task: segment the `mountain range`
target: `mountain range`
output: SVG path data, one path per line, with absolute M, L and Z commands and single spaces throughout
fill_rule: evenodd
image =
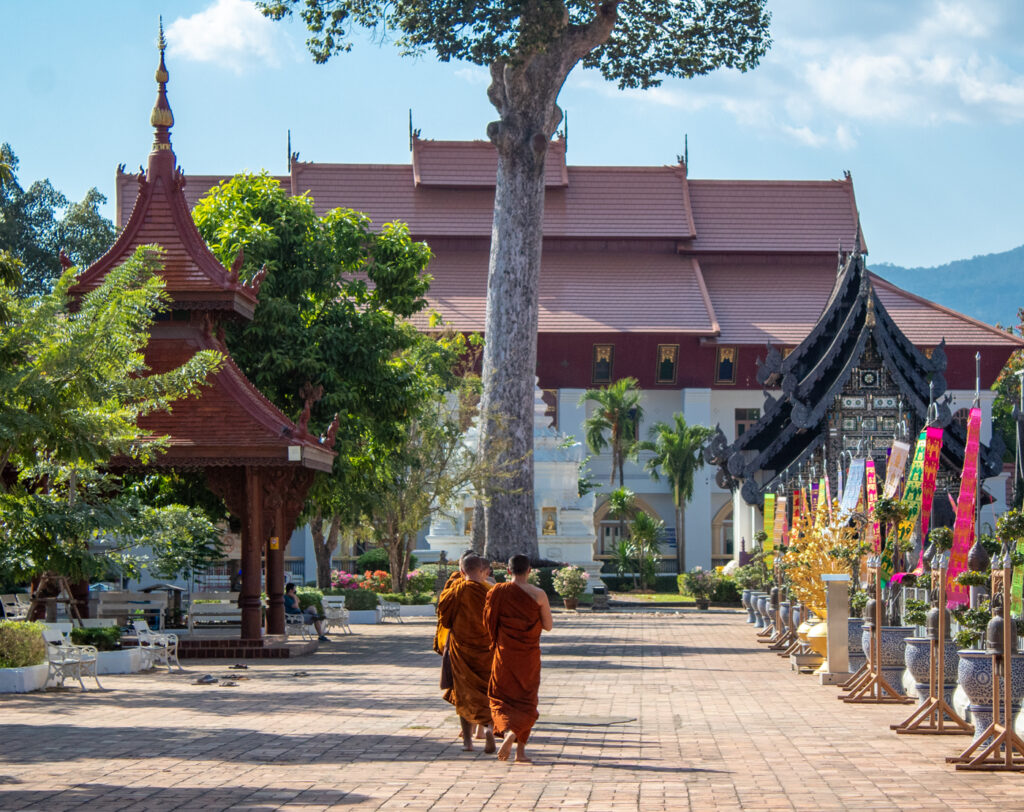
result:
M 984 322 L 1005 326 L 1018 325 L 1017 308 L 1024 308 L 1024 244 L 1005 252 L 975 256 L 932 267 L 903 267 L 887 263 L 868 263 L 871 271 L 901 288 Z

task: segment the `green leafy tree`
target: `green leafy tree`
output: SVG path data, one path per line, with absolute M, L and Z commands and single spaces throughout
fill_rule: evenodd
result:
M 620 488 L 624 486 L 624 461 L 631 457 L 638 443 L 637 435 L 639 426 L 643 418 L 642 397 L 636 378 L 629 377 L 618 380 L 606 387 L 586 391 L 579 400 L 580 406 L 592 402 L 596 407 L 585 419 L 583 425 L 587 445 L 593 453 L 599 454 L 606 448 L 610 448 L 612 460 L 609 484 L 613 484 L 617 473 Z
M 196 394 L 222 361 L 218 353 L 200 352 L 179 369 L 150 375 L 143 356 L 154 314 L 168 308 L 159 273 L 161 249 L 143 246 L 129 260 L 111 271 L 101 285 L 83 297 L 71 313 L 68 292 L 75 279 L 75 268 L 59 277 L 52 292 L 33 299 L 19 299 L 11 288 L 0 284 L 0 301 L 9 309 L 9 321 L 0 335 L 0 537 L 0 565 L 8 575 L 28 579 L 52 572 L 77 579 L 93 576 L 109 561 L 132 567 L 131 548 L 150 543 L 159 551 L 183 528 L 181 511 L 165 512 L 146 504 L 110 470 L 109 463 L 153 462 L 160 454 L 164 439 L 144 436 L 136 424 L 141 416 L 167 409 L 172 402 Z
M 992 405 L 993 431 L 1002 437 L 1006 446 L 1004 461 L 1015 460 L 1013 507 L 1020 507 L 1024 502 L 1024 411 L 1021 407 L 1021 389 L 1022 379 L 1019 373 L 1024 369 L 1024 350 L 1017 350 L 1010 357 L 992 387 L 997 393 Z M 1018 313 L 1018 325 L 1007 330 L 1024 338 L 1024 308 L 1019 308 Z
M 675 516 L 679 571 L 686 572 L 685 530 L 684 515 L 686 506 L 693 497 L 695 474 L 704 464 L 703 449 L 715 431 L 707 426 L 689 425 L 681 413 L 675 413 L 672 423 L 658 422 L 651 427 L 649 434 L 651 439 L 640 444 L 638 450 L 653 452 L 652 456 L 645 461 L 644 468 L 656 482 L 665 477 L 672 490 Z
M 312 36 L 306 41 L 315 61 L 322 63 L 351 47 L 350 34 L 355 27 L 395 36 L 397 45 L 411 55 L 432 51 L 442 61 L 461 60 L 490 67 L 488 97 L 500 116 L 486 128 L 498 156 L 493 232 L 488 280 L 487 339 L 483 360 L 482 453 L 496 459 L 499 451 L 520 462 L 512 488 L 507 483 L 487 500 L 484 516 L 488 555 L 494 559 L 521 552 L 535 556 L 532 437 L 532 421 L 545 170 L 548 145 L 562 119 L 556 98 L 575 65 L 596 69 L 623 88 L 656 87 L 664 77 L 694 77 L 726 66 L 743 71 L 755 67 L 770 45 L 765 0 L 645 0 L 596 2 L 476 3 L 453 4 L 413 0 L 396 4 L 350 0 L 259 0 L 258 5 L 273 19 L 283 19 L 297 6 Z
M 629 564 L 629 571 L 634 573 L 634 588 L 637 584 L 636 574 L 639 570 L 639 561 L 636 556 L 636 550 L 628 538 L 626 530 L 627 522 L 632 520 L 640 510 L 637 504 L 635 493 L 623 485 L 607 494 L 607 516 L 619 522 L 619 539 L 613 551 L 614 558 L 618 574 L 623 575 L 620 565 Z
M 660 549 L 665 537 L 664 522 L 651 516 L 643 511 L 637 511 L 630 524 L 630 541 L 634 551 L 640 582 L 640 587 L 644 589 L 655 584 L 658 565 L 660 558 Z
M 0 174 L 4 178 L 0 185 L 0 252 L 7 252 L 21 263 L 20 295 L 40 294 L 50 290 L 62 271 L 59 256 L 62 248 L 74 264 L 85 267 L 97 259 L 113 244 L 116 234 L 113 224 L 99 213 L 99 208 L 107 199 L 92 187 L 80 202 L 72 203 L 47 180 L 33 182 L 26 191 L 17 179 L 18 159 L 8 143 L 0 147 L 0 165 L 7 167 Z
M 402 224 L 386 224 L 374 232 L 366 215 L 340 208 L 318 217 L 310 196 L 292 196 L 266 173 L 240 175 L 222 183 L 196 204 L 193 216 L 202 235 L 219 259 L 229 266 L 241 250 L 245 254 L 240 276 L 248 280 L 264 273 L 254 320 L 228 328 L 227 342 L 235 360 L 260 390 L 288 415 L 297 421 L 309 401 L 309 428 L 323 434 L 337 414 L 336 463 L 330 476 L 319 476 L 312 486 L 304 518 L 311 523 L 317 560 L 317 586 L 330 587 L 330 563 L 342 529 L 355 523 L 371 507 L 377 475 L 375 452 L 404 440 L 408 416 L 416 410 L 423 391 L 415 384 L 416 370 L 402 354 L 422 339 L 406 320 L 426 307 L 428 246 L 412 241 Z

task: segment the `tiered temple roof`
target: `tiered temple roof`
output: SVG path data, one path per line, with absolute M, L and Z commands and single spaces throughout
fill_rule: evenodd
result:
M 794 471 L 827 441 L 830 412 L 870 347 L 876 353 L 897 389 L 907 415 L 924 424 L 931 398 L 937 401 L 937 425 L 944 428 L 943 464 L 958 471 L 963 467 L 965 428 L 952 420 L 945 376 L 947 358 L 942 339 L 929 356 L 919 351 L 896 324 L 884 304 L 885 294 L 894 292 L 887 282 L 877 288 L 875 278 L 868 273 L 861 252 L 852 252 L 838 276 L 825 307 L 807 337 L 784 358 L 778 347 L 769 345 L 765 358 L 758 361 L 757 381 L 766 389 L 763 413 L 758 421 L 729 445 L 720 427 L 705 456 L 708 461 L 719 466 L 718 481 L 723 488 L 742 480 L 742 495 L 749 504 L 760 504 L 765 492 L 776 485 L 788 469 Z M 982 446 L 981 463 L 983 477 L 995 476 L 1001 468 L 1002 447 L 997 438 L 992 447 Z M 767 389 L 781 389 L 777 398 Z

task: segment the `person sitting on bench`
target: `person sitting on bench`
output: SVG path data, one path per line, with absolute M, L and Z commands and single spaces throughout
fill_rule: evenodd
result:
M 293 583 L 287 583 L 285 590 L 284 601 L 285 613 L 288 615 L 303 615 L 305 624 L 314 626 L 318 635 L 319 641 L 328 641 L 328 637 L 324 633 L 321 619 L 313 606 L 308 607 L 304 610 L 301 609 L 295 586 Z

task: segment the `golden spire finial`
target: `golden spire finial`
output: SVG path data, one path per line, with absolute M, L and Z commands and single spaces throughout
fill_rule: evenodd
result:
M 154 146 L 154 150 L 169 149 L 169 135 L 167 131 L 174 123 L 173 115 L 166 97 L 166 84 L 169 78 L 164 59 L 166 45 L 161 16 L 159 26 L 158 46 L 160 54 L 160 61 L 154 78 L 158 84 L 158 96 L 151 114 L 150 122 L 157 130 Z

